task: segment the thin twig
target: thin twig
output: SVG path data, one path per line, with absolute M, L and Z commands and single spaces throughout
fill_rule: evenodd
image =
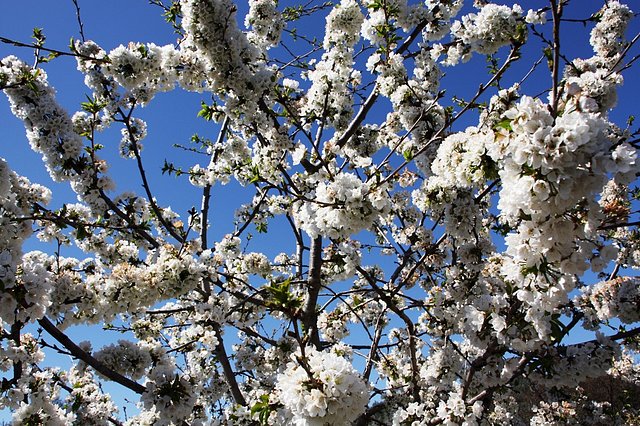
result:
M 134 132 L 131 123 L 131 114 L 133 111 L 133 106 L 130 113 L 125 115 L 122 109 L 118 111 L 122 118 L 122 122 L 126 125 L 132 152 L 134 153 L 143 188 L 148 198 L 149 203 L 159 222 L 175 240 L 182 244 L 186 241 L 184 237 L 179 234 L 175 226 L 167 221 L 164 217 L 152 194 L 150 187 L 142 161 L 141 155 L 138 146 L 138 142 L 134 136 Z
M 634 36 L 634 37 L 627 45 L 621 53 L 614 64 L 610 68 L 611 71 L 607 74 L 605 78 L 609 77 L 615 72 L 620 72 L 625 69 L 629 67 L 634 61 L 638 59 L 638 56 L 633 58 L 626 64 L 620 69 L 616 71 L 616 69 L 620 64 L 634 44 L 640 39 L 640 32 Z
M 367 98 L 354 118 L 340 138 L 337 140 L 336 145 L 340 147 L 344 146 L 348 140 L 352 137 L 360 126 L 375 103 L 378 97 L 378 93 L 377 88 L 374 88 Z M 419 23 L 413 31 L 396 51 L 397 54 L 401 54 L 405 52 L 415 40 L 426 26 L 428 22 L 424 20 Z
M 14 40 L 4 37 L 0 37 L 0 42 L 18 47 L 23 47 L 42 50 L 46 52 L 53 53 L 59 56 L 69 56 L 99 62 L 108 62 L 108 58 L 99 58 L 91 56 L 78 53 L 63 51 L 61 50 L 48 48 L 30 43 L 25 43 Z
M 76 10 L 76 15 L 79 27 L 79 31 L 81 39 L 83 43 L 86 41 L 83 28 L 83 23 L 81 18 L 80 9 L 78 2 L 78 0 L 72 0 Z

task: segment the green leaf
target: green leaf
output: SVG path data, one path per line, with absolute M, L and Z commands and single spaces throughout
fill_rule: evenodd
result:
M 516 27 L 516 32 L 512 40 L 514 45 L 517 47 L 517 46 L 521 46 L 526 42 L 528 33 L 528 29 L 526 24 L 524 23 L 519 23 Z
M 500 121 L 494 125 L 494 130 L 497 130 L 501 128 L 506 130 L 510 132 L 513 130 L 511 125 L 512 121 L 511 119 L 505 118 Z
M 60 56 L 60 53 L 56 52 L 51 52 L 47 55 L 49 56 L 40 56 L 38 59 L 40 62 L 47 63 Z
M 265 288 L 270 298 L 266 301 L 267 307 L 277 311 L 290 312 L 300 307 L 302 303 L 302 300 L 290 291 L 291 281 L 289 278 L 281 282 L 273 282 Z
M 251 408 L 250 412 L 252 416 L 258 415 L 258 418 L 261 425 L 267 425 L 269 416 L 273 410 L 273 405 L 269 404 L 269 394 L 264 394 L 260 396 L 258 403 L 257 401 Z
M 32 31 L 32 37 L 35 41 L 35 45 L 39 47 L 43 46 L 46 39 L 46 37 L 43 32 L 42 28 L 35 27 Z
M 82 102 L 81 104 L 81 108 L 85 111 L 94 115 L 100 112 L 106 105 L 106 103 L 102 103 L 97 101 L 96 99 L 92 98 L 87 95 L 85 95 L 88 101 L 86 102 Z
M 262 233 L 267 233 L 267 229 L 268 227 L 266 222 L 259 222 L 255 224 L 256 230 L 257 232 Z
M 78 226 L 76 230 L 76 238 L 79 240 L 84 240 L 89 234 L 84 226 Z
M 253 166 L 251 170 L 252 172 L 252 176 L 250 180 L 249 179 L 249 183 L 254 184 L 256 184 L 260 182 L 261 178 L 258 166 Z
M 148 47 L 144 45 L 140 45 L 137 49 L 139 53 L 140 53 L 142 58 L 147 58 L 149 53 L 149 51 Z
M 207 121 L 213 121 L 215 118 L 217 111 L 214 106 L 211 106 L 207 105 L 204 101 L 202 102 L 201 103 L 201 109 L 198 113 L 197 116 L 203 118 Z
M 373 11 L 375 11 L 380 10 L 383 6 L 383 4 L 381 0 L 373 0 L 371 3 L 367 4 L 367 8 Z
M 536 265 L 528 267 L 523 266 L 521 269 L 521 274 L 524 276 L 531 274 L 537 275 L 538 273 L 538 269 Z
M 547 63 L 549 70 L 553 70 L 553 61 L 554 63 L 553 51 L 551 47 L 545 47 L 547 48 L 543 49 L 543 53 L 547 60 Z
M 180 13 L 180 3 L 176 2 L 171 5 L 171 6 L 164 14 L 166 21 L 171 23 L 175 23 Z
M 560 342 L 565 335 L 565 326 L 559 319 L 560 316 L 558 314 L 554 314 L 550 322 L 551 326 L 551 336 L 554 342 Z
M 80 397 L 76 397 L 71 407 L 71 411 L 74 412 L 78 411 L 82 406 L 82 398 Z

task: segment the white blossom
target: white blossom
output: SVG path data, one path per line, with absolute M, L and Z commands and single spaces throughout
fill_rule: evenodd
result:
M 320 352 L 310 348 L 305 348 L 305 355 L 295 354 L 287 365 L 285 372 L 279 375 L 276 387 L 281 402 L 293 415 L 293 422 L 298 425 L 348 425 L 363 413 L 369 398 L 367 386 L 350 364 L 343 358 L 332 353 Z M 299 363 L 304 363 L 306 367 L 302 367 Z

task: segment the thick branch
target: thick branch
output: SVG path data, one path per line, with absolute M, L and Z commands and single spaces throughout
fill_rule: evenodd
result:
M 560 60 L 560 20 L 562 13 L 562 8 L 563 4 L 561 0 L 558 4 L 555 0 L 551 0 L 551 8 L 553 19 L 553 53 L 552 76 L 551 106 L 553 115 L 557 114 L 558 101 L 558 84 Z
M 218 344 L 215 349 L 215 354 L 222 367 L 225 378 L 235 402 L 240 405 L 245 406 L 247 405 L 246 401 L 240 389 L 233 370 L 229 361 L 229 360 L 220 331 L 220 327 L 216 324 L 215 328 Z
M 44 317 L 37 321 L 47 332 L 61 344 L 76 358 L 84 362 L 93 368 L 99 373 L 111 380 L 122 385 L 139 394 L 146 392 L 146 387 L 122 375 L 107 367 L 88 353 L 79 347 L 47 318 Z
M 320 341 L 317 323 L 316 307 L 321 284 L 322 247 L 322 236 L 314 237 L 311 245 L 310 254 L 308 284 L 308 295 L 302 317 L 302 322 L 306 333 L 310 341 L 316 348 L 320 348 Z
M 203 250 L 208 248 L 207 234 L 208 226 L 208 218 L 210 199 L 211 185 L 207 184 L 203 190 L 201 213 L 201 246 Z M 216 141 L 216 145 L 221 144 L 223 141 L 227 131 L 229 123 L 229 117 L 225 115 L 218 137 Z M 215 162 L 218 154 L 217 150 L 213 153 L 212 161 Z

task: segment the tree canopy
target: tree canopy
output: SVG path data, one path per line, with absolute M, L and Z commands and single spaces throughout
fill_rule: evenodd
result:
M 82 1 L 74 0 L 79 35 L 66 47 L 48 45 L 46 29 L 34 28 L 32 40 L 0 39 L 14 54 L 0 59 L 0 88 L 52 180 L 70 187 L 76 199 L 52 199 L 52 191 L 0 158 L 0 407 L 10 410 L 15 425 L 467 425 L 626 424 L 640 421 L 640 367 L 636 361 L 640 331 L 640 262 L 638 136 L 629 104 L 617 105 L 620 86 L 636 88 L 639 26 L 630 7 L 619 2 L 539 1 L 533 9 L 481 1 L 463 5 L 462 0 L 351 0 L 292 2 L 249 0 L 248 7 L 229 0 L 151 0 L 149 5 L 176 35 L 176 43 L 163 45 L 133 41 L 107 51 L 84 34 Z M 46 74 L 49 67 L 64 60 L 84 78 L 87 94 L 72 110 L 63 107 Z M 188 141 L 159 141 L 145 116 L 155 103 L 168 110 L 160 118 L 192 133 Z M 169 95 L 186 92 L 196 108 L 192 123 L 172 118 Z M 135 411 L 123 415 L 109 382 L 138 402 Z M 55 353 L 70 357 L 69 365 L 50 365 Z M 236 213 L 225 223 L 218 212 L 230 206 Z M 125 162 L 129 172 L 113 172 L 111 166 Z

